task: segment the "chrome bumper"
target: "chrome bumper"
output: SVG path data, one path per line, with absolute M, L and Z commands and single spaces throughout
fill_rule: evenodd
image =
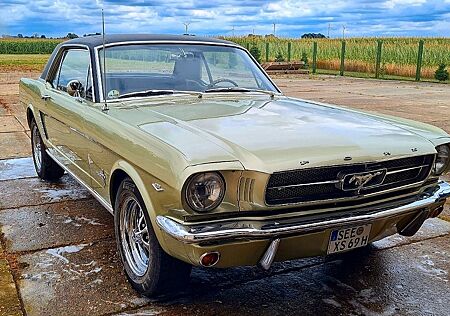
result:
M 280 227 L 272 228 L 254 227 L 247 221 L 241 221 L 237 220 L 222 222 L 216 222 L 201 224 L 183 225 L 170 218 L 163 216 L 157 216 L 156 223 L 165 233 L 179 241 L 190 244 L 196 244 L 215 241 L 242 239 L 257 239 L 276 238 L 286 235 L 298 235 L 338 227 L 350 225 L 356 225 L 371 222 L 382 219 L 390 218 L 419 211 L 429 213 L 445 203 L 446 198 L 450 196 L 450 186 L 448 183 L 441 181 L 436 186 L 429 188 L 418 196 L 417 200 L 408 204 L 383 210 L 369 214 L 345 217 L 335 219 L 293 224 Z

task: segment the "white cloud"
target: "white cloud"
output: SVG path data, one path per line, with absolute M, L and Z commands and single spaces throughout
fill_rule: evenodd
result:
M 101 9 L 104 5 L 108 32 L 123 33 L 133 32 L 148 33 L 184 33 L 183 22 L 190 21 L 189 31 L 197 34 L 220 35 L 230 35 L 233 27 L 236 35 L 244 35 L 254 31 L 260 34 L 272 33 L 272 23 L 277 23 L 277 34 L 287 36 L 297 36 L 307 32 L 327 32 L 328 24 L 332 22 L 331 35 L 340 36 L 342 25 L 346 25 L 349 33 L 356 36 L 383 35 L 400 30 L 406 35 L 432 35 L 449 36 L 448 26 L 450 7 L 450 0 L 290 0 L 276 0 L 272 1 L 258 0 L 210 0 L 206 1 L 192 0 L 181 1 L 177 0 L 156 1 L 146 0 L 115 0 L 111 2 L 99 0 L 38 0 L 34 1 L 20 0 L 2 0 L 2 7 L 0 11 L 0 27 L 2 32 L 30 34 L 37 33 L 55 36 L 66 35 L 69 31 L 79 34 L 101 32 Z

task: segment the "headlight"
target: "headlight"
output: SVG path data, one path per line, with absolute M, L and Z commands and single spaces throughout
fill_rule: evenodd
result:
M 449 144 L 446 144 L 436 147 L 437 152 L 436 159 L 433 171 L 434 175 L 438 176 L 442 174 L 448 169 L 450 162 L 450 146 Z
M 187 203 L 194 211 L 201 212 L 206 212 L 214 209 L 219 206 L 223 199 L 225 192 L 225 183 L 221 175 L 215 172 L 208 172 L 206 173 L 201 173 L 193 175 L 188 181 L 185 187 L 185 198 Z

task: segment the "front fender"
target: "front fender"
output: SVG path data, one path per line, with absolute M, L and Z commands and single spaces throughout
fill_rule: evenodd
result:
M 166 253 L 178 258 L 182 259 L 179 254 L 184 252 L 177 248 L 169 245 L 166 240 L 161 229 L 159 227 L 156 222 L 156 217 L 164 213 L 163 210 L 155 206 L 158 204 L 153 202 L 151 194 L 148 191 L 153 189 L 151 185 L 155 179 L 144 171 L 139 170 L 131 164 L 123 160 L 119 160 L 113 166 L 110 175 L 109 183 L 111 184 L 111 176 L 115 171 L 120 170 L 124 172 L 129 176 L 136 186 L 140 193 L 150 218 L 152 227 L 159 243 Z M 159 193 L 155 191 L 155 195 Z

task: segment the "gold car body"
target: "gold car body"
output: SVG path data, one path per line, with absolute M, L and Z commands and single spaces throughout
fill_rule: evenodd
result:
M 450 136 L 436 127 L 403 119 L 287 97 L 278 92 L 272 95 L 250 92 L 160 96 L 108 102 L 108 111 L 101 110 L 105 105 L 97 94 L 93 101 L 81 100 L 51 87 L 44 77 L 37 80 L 23 78 L 20 83 L 20 99 L 27 112 L 28 118 L 36 120 L 48 152 L 61 166 L 87 188 L 112 214 L 118 183 L 126 174 L 133 180 L 142 195 L 160 245 L 168 254 L 194 265 L 199 265 L 203 254 L 216 251 L 221 255 L 216 267 L 264 264 L 263 260 L 278 261 L 326 254 L 331 230 L 366 223 L 372 224 L 370 241 L 375 241 L 398 232 L 417 220 L 436 216 L 450 193 L 450 185 L 429 174 L 420 182 L 369 197 L 363 194 L 343 201 L 315 201 L 270 205 L 266 200 L 266 190 L 271 175 L 278 172 L 381 162 L 423 155 L 436 155 L 436 146 L 450 142 Z M 183 187 L 193 173 L 219 171 L 226 183 L 226 194 L 218 209 L 202 214 L 192 211 L 183 199 Z M 84 48 L 74 40 L 57 47 L 49 63 L 47 76 L 51 76 L 52 63 L 58 63 L 58 50 L 71 47 Z M 98 46 L 91 50 L 93 70 L 98 66 Z M 210 45 L 235 45 L 219 41 Z

